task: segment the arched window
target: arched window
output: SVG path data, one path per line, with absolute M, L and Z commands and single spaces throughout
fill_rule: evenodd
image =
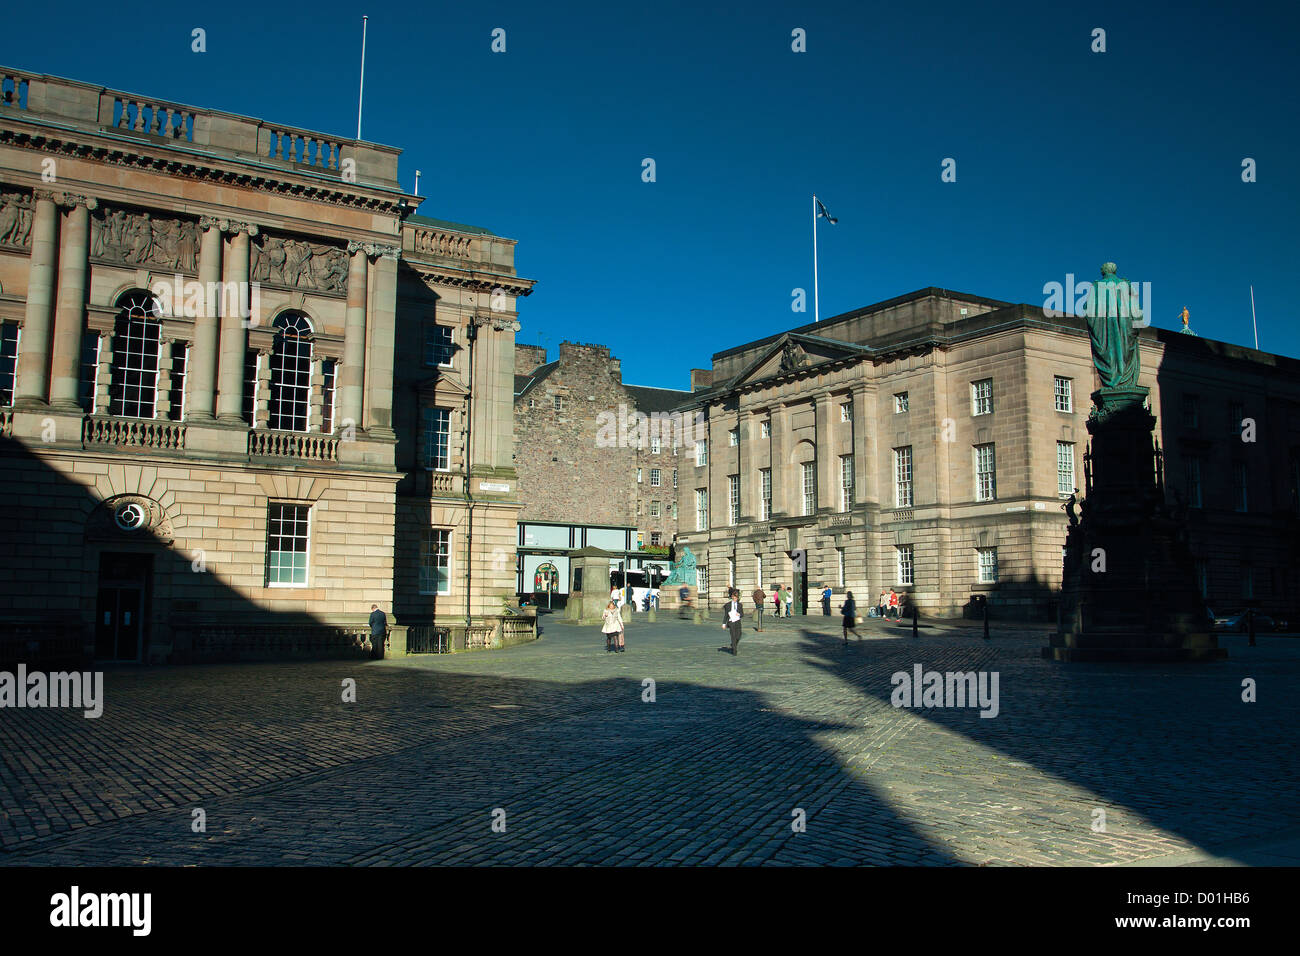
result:
M 155 417 L 159 363 L 160 332 L 159 309 L 156 301 L 148 292 L 132 291 L 124 294 L 117 300 L 120 310 L 116 320 L 113 343 L 113 356 L 110 384 L 110 415 L 150 419 Z
M 271 376 L 269 402 L 269 428 L 281 430 L 308 431 L 311 393 L 312 329 L 307 317 L 300 312 L 284 312 L 274 320 L 273 326 L 276 331 L 271 359 Z

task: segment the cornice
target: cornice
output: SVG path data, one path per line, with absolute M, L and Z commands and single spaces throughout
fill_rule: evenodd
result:
M 96 161 L 107 164 L 158 172 L 171 177 L 257 190 L 336 206 L 354 208 L 400 218 L 408 212 L 408 208 L 399 204 L 401 196 L 365 195 L 326 183 L 312 184 L 279 177 L 274 169 L 267 167 L 245 171 L 223 168 L 196 155 L 158 156 L 133 151 L 126 146 L 93 145 L 61 138 L 46 131 L 31 131 L 0 126 L 0 144 Z
M 535 284 L 535 280 L 513 277 L 509 277 L 491 273 L 440 269 L 406 259 L 406 264 L 427 284 L 432 283 L 445 286 L 489 293 L 498 288 L 515 297 L 525 297 L 531 294 Z

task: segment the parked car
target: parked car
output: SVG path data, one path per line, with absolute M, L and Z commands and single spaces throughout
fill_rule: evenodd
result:
M 1214 616 L 1214 630 L 1245 633 L 1249 628 L 1246 610 L 1237 610 Z M 1254 614 L 1254 623 L 1256 632 L 1262 632 L 1279 630 L 1278 623 L 1270 616 L 1257 611 Z

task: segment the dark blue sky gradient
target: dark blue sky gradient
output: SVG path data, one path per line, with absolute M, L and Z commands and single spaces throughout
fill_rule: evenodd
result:
M 685 388 L 689 366 L 706 366 L 715 351 L 812 320 L 811 195 L 815 190 L 841 222 L 820 227 L 822 315 L 828 316 L 931 285 L 1018 302 L 1041 303 L 1046 282 L 1096 278 L 1100 262 L 1113 258 L 1128 279 L 1151 281 L 1156 325 L 1176 328 L 1184 304 L 1200 335 L 1251 345 L 1249 285 L 1254 282 L 1261 348 L 1300 357 L 1300 331 L 1291 301 L 1300 269 L 1297 106 L 1300 21 L 1293 4 L 1036 4 L 692 3 L 525 3 L 384 5 L 233 3 L 219 10 L 73 2 L 19 5 L 7 11 L 0 63 L 350 137 L 355 133 L 361 14 L 370 15 L 363 138 L 403 148 L 400 180 L 409 191 L 420 168 L 424 215 L 482 226 L 519 240 L 517 268 L 540 284 L 521 305 L 521 342 L 556 346 L 562 339 L 609 344 L 630 383 Z M 207 29 L 207 54 L 189 52 L 193 27 Z M 1107 53 L 1090 52 L 1092 28 L 1107 29 Z M 489 52 L 494 27 L 507 29 L 507 53 Z M 790 312 L 794 287 L 808 291 L 808 313 Z M 1258 183 L 1241 182 L 1242 158 L 1258 161 Z M 790 52 L 794 27 L 807 30 L 808 53 Z M 944 157 L 957 160 L 957 182 L 939 181 Z M 644 157 L 657 161 L 657 183 L 640 181 Z

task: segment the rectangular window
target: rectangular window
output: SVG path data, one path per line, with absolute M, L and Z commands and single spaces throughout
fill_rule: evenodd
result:
M 698 592 L 707 599 L 708 591 L 708 571 L 707 566 L 697 566 Z
M 268 507 L 267 553 L 267 587 L 305 587 L 308 582 L 309 525 L 310 508 L 304 505 L 273 503 Z
M 708 494 L 707 489 L 696 489 L 695 496 L 696 525 L 698 531 L 703 531 L 708 530 Z
M 740 480 L 739 475 L 729 475 L 728 480 L 729 512 L 729 524 L 735 526 L 740 520 Z
M 1184 395 L 1182 400 L 1183 422 L 1185 428 L 1192 429 L 1199 429 L 1199 400 L 1197 395 Z
M 421 544 L 421 557 L 419 573 L 419 592 L 423 595 L 446 594 L 450 593 L 450 583 L 451 529 L 430 528 L 423 533 Z
M 840 588 L 845 586 L 845 548 L 837 548 L 837 566 L 838 570 L 837 579 L 837 583 Z
M 739 429 L 732 429 L 728 431 L 728 438 L 729 446 L 734 447 L 739 445 Z
M 309 340 L 284 332 L 278 339 L 279 343 L 270 356 L 270 378 L 268 427 L 276 430 L 307 431 L 312 390 L 311 381 L 312 346 Z
M 846 402 L 841 404 L 840 405 L 840 422 L 852 422 L 852 407 L 850 402 Z
M 660 547 L 662 536 L 660 532 L 656 531 L 651 531 L 651 547 Z
M 766 421 L 766 420 L 761 423 L 761 438 L 770 438 L 770 421 Z
M 154 419 L 156 412 L 157 384 L 160 361 L 160 322 L 134 316 L 120 318 L 114 339 L 112 379 L 110 385 L 111 415 L 147 419 Z
M 977 548 L 978 562 L 978 583 L 996 583 L 998 579 L 997 547 Z
M 79 405 L 86 414 L 94 414 L 95 404 L 100 342 L 99 332 L 88 331 L 83 333 L 79 382 Z M 183 403 L 183 381 L 185 366 L 185 347 L 177 343 L 172 347 L 180 350 L 180 385 L 178 389 L 175 367 L 173 373 L 171 400 L 172 398 L 172 420 L 180 420 L 180 413 L 178 409 Z
M 185 368 L 188 350 L 183 342 L 172 342 L 172 387 L 168 391 L 168 419 L 174 421 L 185 421 Z M 82 339 L 83 344 L 82 373 L 82 408 L 86 408 L 86 399 L 90 398 L 91 403 L 95 401 L 94 388 L 94 379 L 87 390 L 85 371 L 86 367 L 85 346 L 90 345 L 95 348 L 95 352 L 99 352 L 99 348 L 86 340 L 91 336 L 87 333 L 87 337 Z M 99 336 L 95 336 L 95 342 L 99 342 Z
M 435 324 L 430 324 L 425 326 L 424 357 L 424 365 L 429 366 L 449 367 L 453 364 L 454 348 L 452 327 Z
M 727 558 L 728 580 L 728 587 L 735 587 L 735 563 L 733 558 Z
M 1199 457 L 1188 457 L 1185 461 L 1185 477 L 1188 503 L 1189 507 L 1198 508 L 1203 507 L 1201 479 L 1201 461 Z
M 258 394 L 258 373 L 260 356 L 256 350 L 246 350 L 244 377 L 244 386 L 242 408 L 243 419 L 250 427 L 255 425 L 255 413 Z
M 1060 412 L 1072 412 L 1072 381 L 1069 377 L 1054 376 L 1055 409 Z
M 1241 437 L 1245 415 L 1244 405 L 1241 403 L 1234 402 L 1229 405 L 1228 428 L 1228 434 L 1236 439 Z
M 896 547 L 897 563 L 897 582 L 902 585 L 914 585 L 913 545 L 900 545 Z
M 661 470 L 657 468 L 652 468 L 650 471 L 650 487 L 661 487 Z
M 840 456 L 840 486 L 841 490 L 840 501 L 840 512 L 850 512 L 853 501 L 854 469 L 854 460 L 852 455 Z
M 449 447 L 449 431 L 450 413 L 448 409 L 429 406 L 424 406 L 422 410 L 422 428 L 424 468 L 440 471 L 450 470 Z
M 678 470 L 673 468 L 672 475 L 672 487 L 677 490 L 678 487 Z
M 1236 461 L 1233 465 L 1233 484 L 1234 490 L 1233 497 L 1235 511 L 1245 513 L 1248 509 L 1248 479 L 1246 462 Z
M 322 361 L 323 382 L 322 387 L 322 411 L 321 432 L 328 435 L 333 433 L 335 416 L 336 372 L 336 362 L 332 359 L 327 359 Z
M 650 509 L 649 513 L 651 517 L 660 517 L 660 503 L 657 499 L 650 502 Z
M 1074 492 L 1075 487 L 1074 444 L 1069 442 L 1057 442 L 1058 495 L 1068 495 Z
M 655 435 L 650 438 L 650 450 L 651 454 L 658 455 L 662 453 L 662 445 L 661 436 Z
M 806 516 L 814 514 L 816 509 L 816 489 L 815 462 L 807 462 L 802 464 L 802 489 L 803 509 L 802 514 Z
M 993 400 L 992 379 L 985 379 L 971 383 L 972 415 L 977 416 L 989 414 L 993 411 Z
M 770 520 L 772 513 L 772 473 L 770 468 L 765 468 L 760 470 L 761 485 L 761 520 Z
M 994 445 L 991 443 L 974 446 L 974 455 L 976 486 L 976 501 L 990 501 L 996 499 L 996 471 Z
M 563 412 L 565 409 L 565 398 L 556 394 L 553 398 L 553 406 L 556 411 Z
M 696 466 L 701 467 L 707 465 L 708 459 L 707 439 L 700 439 L 695 441 L 695 452 Z
M 912 449 L 910 445 L 893 449 L 894 453 L 896 496 L 896 508 L 909 508 L 913 506 L 913 490 Z
M 640 467 L 638 467 L 636 473 L 636 479 L 637 483 L 643 483 L 643 469 Z
M 904 391 L 899 393 L 894 393 L 894 398 L 895 414 L 909 411 L 908 392 Z
M 20 328 L 16 323 L 2 323 L 0 327 L 0 406 L 7 407 L 13 404 L 16 379 L 17 360 Z
M 639 517 L 643 512 L 643 503 L 641 499 L 638 499 L 636 505 L 636 513 Z
M 763 560 L 761 554 L 755 554 L 756 576 L 755 582 L 758 587 L 763 587 L 762 583 L 764 579 L 763 572 Z

